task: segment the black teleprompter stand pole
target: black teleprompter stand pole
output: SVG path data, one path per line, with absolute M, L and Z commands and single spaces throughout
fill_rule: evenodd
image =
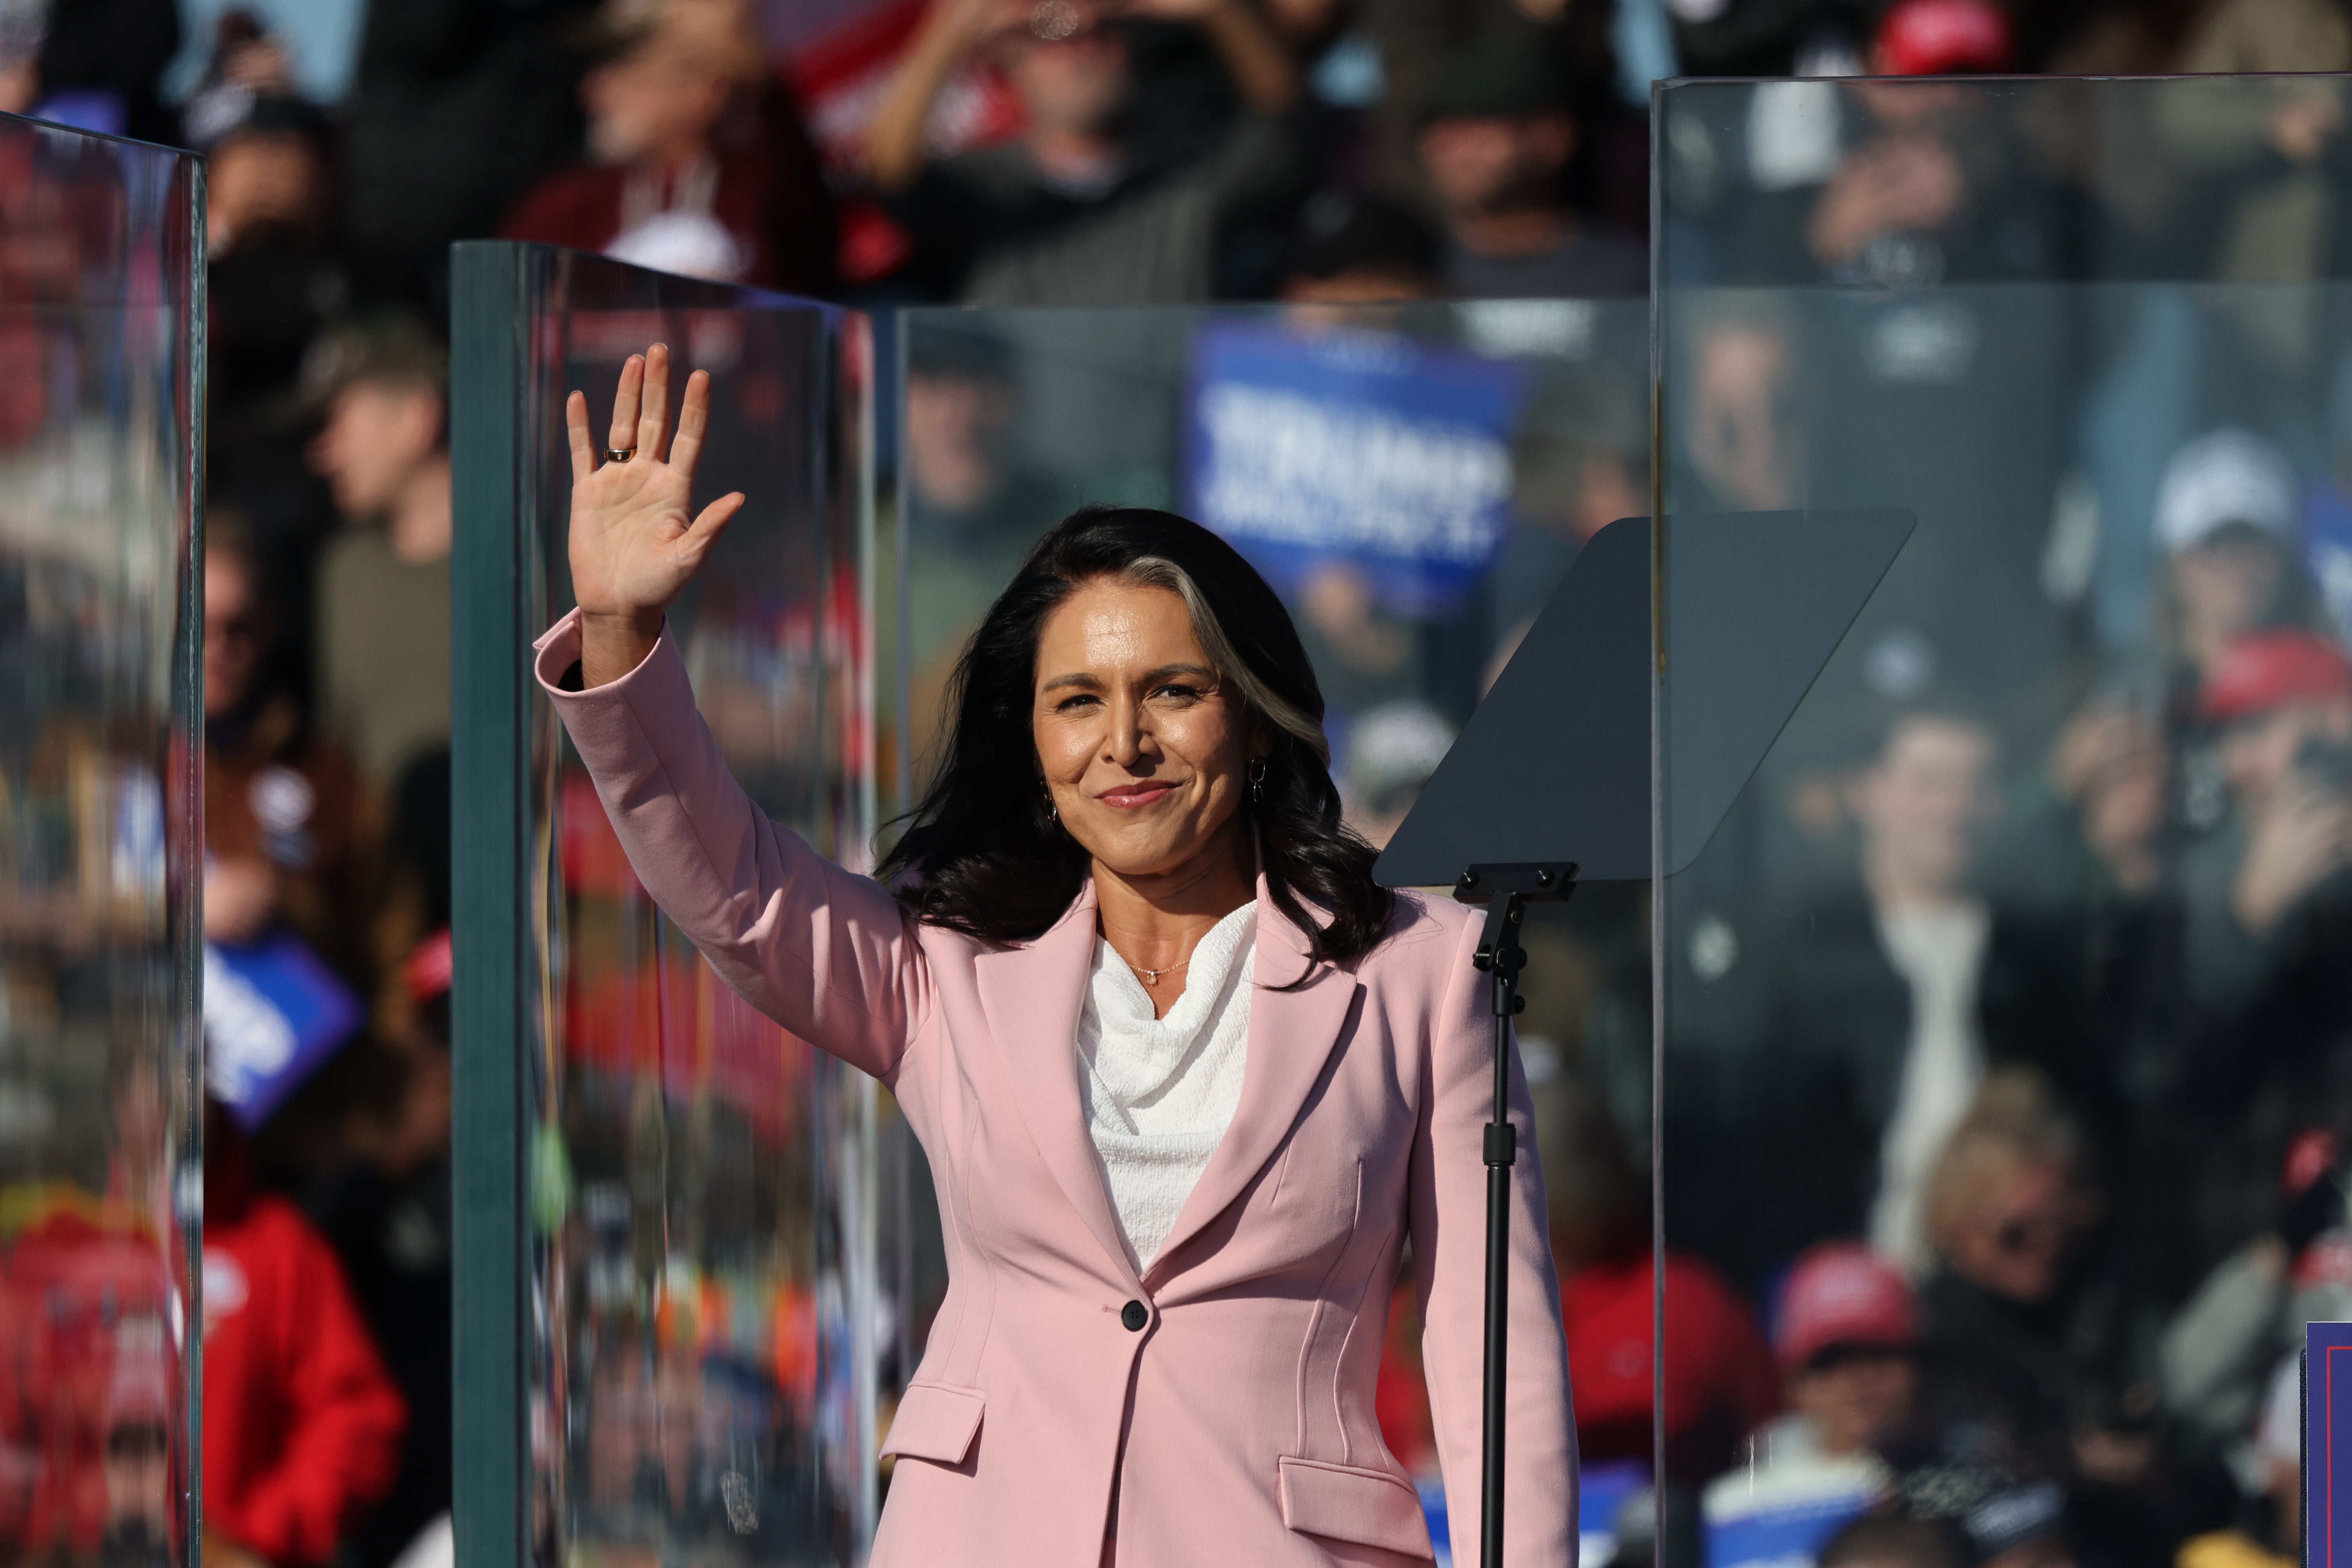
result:
M 1486 905 L 1486 923 L 1473 963 L 1490 977 L 1494 1034 L 1494 1114 L 1484 1133 L 1484 1160 L 1487 1173 L 1481 1500 L 1480 1568 L 1503 1568 L 1506 1411 L 1511 1173 L 1516 1162 L 1516 1130 L 1508 1121 L 1509 1022 L 1525 1005 L 1517 985 L 1527 956 L 1518 941 L 1525 902 L 1567 900 L 1573 889 L 1577 866 L 1571 862 L 1473 865 L 1459 876 L 1453 894 L 1459 902 Z

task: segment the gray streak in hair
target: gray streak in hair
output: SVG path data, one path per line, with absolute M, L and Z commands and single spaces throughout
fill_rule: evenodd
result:
M 1233 682 L 1248 708 L 1309 748 L 1328 768 L 1330 762 L 1329 744 L 1318 720 L 1272 691 L 1235 652 L 1225 633 L 1189 574 L 1164 557 L 1146 556 L 1137 559 L 1123 574 L 1129 582 L 1173 592 L 1185 603 L 1194 633 L 1221 677 Z

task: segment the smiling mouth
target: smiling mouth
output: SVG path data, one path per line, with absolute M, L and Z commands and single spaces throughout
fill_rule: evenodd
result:
M 1097 803 L 1122 809 L 1134 809 L 1153 805 L 1173 792 L 1175 785 L 1161 782 L 1141 782 L 1118 787 L 1095 797 Z

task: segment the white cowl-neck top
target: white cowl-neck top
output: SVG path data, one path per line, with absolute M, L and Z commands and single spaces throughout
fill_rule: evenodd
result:
M 1077 1033 L 1080 1086 L 1087 1121 L 1120 1228 L 1139 1270 L 1149 1268 L 1237 1110 L 1244 1077 L 1257 906 L 1254 900 L 1224 917 L 1195 947 L 1182 975 L 1185 991 L 1164 1017 L 1155 1018 L 1151 993 L 1107 941 L 1097 938 L 1089 986 Z

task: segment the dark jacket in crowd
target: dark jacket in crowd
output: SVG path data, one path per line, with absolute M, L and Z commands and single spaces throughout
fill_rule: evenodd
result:
M 2218 1117 L 2235 1113 L 2270 1080 L 2298 1076 L 2341 1101 L 2343 1074 L 2328 1072 L 2328 1061 L 2352 1025 L 2352 874 L 2338 872 L 2310 890 L 2263 936 L 2250 934 L 2230 914 L 2218 888 L 2211 910 L 2190 909 L 2200 998 L 2220 1011 L 2224 1027 L 2200 1060 L 2194 1089 Z
M 576 157 L 583 132 L 576 93 L 588 59 L 579 41 L 595 0 L 404 0 L 370 5 L 353 88 L 346 146 L 347 236 L 362 287 L 373 299 L 446 302 L 446 247 L 455 239 L 491 236 L 518 199 L 543 174 Z
M 2059 1466 L 2076 1430 L 2126 1430 L 2151 1425 L 2159 1407 L 2155 1358 L 2157 1324 L 2127 1285 L 2094 1264 L 2076 1267 L 2058 1290 L 2042 1301 L 2021 1302 L 1990 1290 L 1944 1268 L 1921 1287 L 1927 1408 L 1944 1422 L 1966 1419 L 1987 1423 L 2018 1451 Z
M 2158 1358 L 2158 1321 L 2147 1299 L 2125 1274 L 2107 1265 L 2117 1255 L 2104 1247 L 2080 1259 L 2052 1297 L 2026 1303 L 1996 1293 L 1945 1269 L 1929 1278 L 1920 1292 L 1924 1335 L 1922 1407 L 1927 1429 L 1967 1434 L 2024 1459 L 2036 1471 L 2064 1482 L 2074 1543 L 2085 1563 L 2168 1562 L 2174 1542 L 2226 1519 L 2233 1488 L 2211 1459 L 2181 1452 L 2163 1418 Z M 2134 1458 L 2120 1464 L 2089 1465 L 2084 1456 L 2101 1447 Z
M 356 1568 L 386 1568 L 431 1521 L 450 1508 L 452 1489 L 452 1372 L 450 1165 L 437 1157 L 405 1177 L 390 1177 L 370 1163 L 348 1168 L 329 1196 L 320 1224 L 343 1267 L 387 1368 L 408 1407 L 410 1418 L 391 1490 L 354 1531 L 347 1554 Z
M 2194 987 L 2202 1016 L 2175 1105 L 2184 1143 L 2197 1152 L 2190 1175 L 2199 1264 L 2205 1268 L 2266 1227 L 2279 1200 L 2281 1173 L 2287 1150 L 2298 1134 L 2314 1129 L 2352 1136 L 2352 874 L 2339 872 L 2313 889 L 2263 938 L 2245 933 L 2224 907 L 2189 910 L 2190 958 L 2200 984 Z
M 1283 121 L 1245 112 L 1202 155 L 1175 162 L 1138 161 L 1105 191 L 1077 195 L 1052 184 L 1018 141 L 934 161 L 887 203 L 891 216 L 906 228 L 916 248 L 911 275 L 929 293 L 991 305 L 1102 305 L 1202 301 L 1213 293 L 1219 242 L 1228 226 L 1295 193 L 1299 173 L 1293 140 Z
M 43 94 L 75 89 L 98 90 L 118 94 L 125 107 L 125 131 L 132 137 L 166 143 L 177 141 L 176 116 L 159 100 L 159 83 L 182 40 L 176 0 L 54 0 L 37 64 Z
M 1882 950 L 1870 904 L 1858 895 L 1832 901 L 1793 921 L 1773 951 L 1764 1041 L 1738 1093 L 1729 1099 L 1743 1183 L 1738 1233 L 1706 1239 L 1709 1254 L 1736 1261 L 1736 1277 L 1756 1281 L 1807 1245 L 1825 1238 L 1865 1233 L 1879 1177 L 1883 1138 L 1895 1108 L 1912 1032 L 1910 987 Z M 2061 921 L 2044 921 L 1996 907 L 1978 984 L 1979 1030 L 1988 1068 L 2017 1065 L 2039 1069 L 2079 1109 L 2095 1089 L 2095 1066 L 2085 1058 L 2081 940 Z

